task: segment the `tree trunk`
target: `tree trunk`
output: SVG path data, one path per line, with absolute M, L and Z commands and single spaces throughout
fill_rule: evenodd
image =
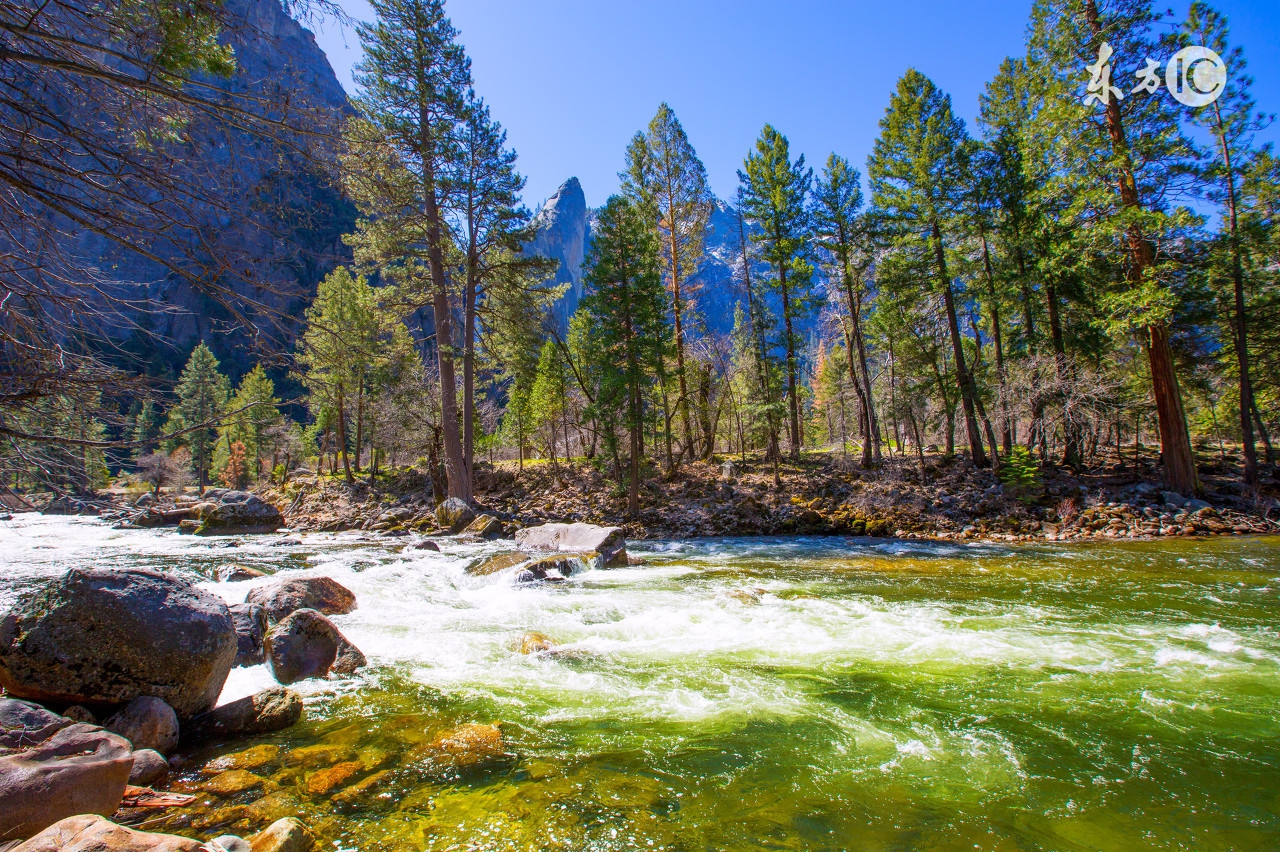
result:
M 348 484 L 354 484 L 354 479 L 348 455 L 346 438 L 344 392 L 342 386 L 338 384 L 337 393 L 337 443 L 344 470 L 344 478 Z
M 792 319 L 789 304 L 789 293 L 787 284 L 785 267 L 780 266 L 778 271 L 780 284 L 786 341 L 788 393 L 789 399 L 791 454 L 793 459 L 799 460 L 801 441 L 797 382 Z
M 1006 459 L 1011 454 L 1013 441 L 1010 415 L 1008 406 L 1007 373 L 1004 356 L 1003 339 L 998 296 L 996 289 L 987 239 L 984 232 L 982 238 L 983 260 L 991 302 L 991 320 L 997 372 L 1000 394 L 1001 420 L 1001 435 L 1003 452 Z M 995 442 L 991 441 L 994 452 Z
M 1080 451 L 1079 428 L 1072 420 L 1072 412 L 1068 410 L 1066 394 L 1072 380 L 1065 350 L 1065 342 L 1060 319 L 1060 307 L 1055 284 L 1051 281 L 1045 281 L 1045 290 L 1052 345 L 1054 350 L 1055 367 L 1060 391 L 1063 395 L 1063 410 L 1064 446 L 1063 464 L 1078 472 L 1082 465 Z
M 976 389 L 965 362 L 962 342 L 950 279 L 947 270 L 941 232 L 936 220 L 932 225 L 932 238 L 940 283 L 942 287 L 956 369 L 956 376 L 964 411 L 967 434 L 973 462 L 977 467 L 987 467 L 988 463 L 978 426 L 975 403 Z

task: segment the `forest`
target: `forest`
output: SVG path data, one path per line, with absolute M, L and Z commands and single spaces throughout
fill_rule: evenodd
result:
M 741 457 L 772 467 L 819 453 L 853 469 L 960 456 L 1012 483 L 1043 468 L 1146 467 L 1178 494 L 1202 494 L 1202 470 L 1236 471 L 1251 494 L 1274 476 L 1280 405 L 1280 158 L 1256 137 L 1272 120 L 1253 100 L 1245 59 L 1221 14 L 1200 1 L 1176 21 L 1145 0 L 1035 0 L 1023 55 L 1007 58 L 984 91 L 976 124 L 968 128 L 945 91 L 911 67 L 888 95 L 873 151 L 861 168 L 837 151 L 809 160 L 772 124 L 747 141 L 731 212 L 735 301 L 731 332 L 716 333 L 698 308 L 709 224 L 717 202 L 693 142 L 666 103 L 618 155 L 620 190 L 594 215 L 583 297 L 566 325 L 553 319 L 555 263 L 528 251 L 537 226 L 505 131 L 473 84 L 470 61 L 442 0 L 373 0 L 374 19 L 357 27 L 363 54 L 352 111 L 297 115 L 211 97 L 197 81 L 230 74 L 237 60 L 220 39 L 221 4 L 194 4 L 186 16 L 122 0 L 67 60 L 63 41 L 31 32 L 6 13 L 2 62 L 32 86 L 49 67 L 94 80 L 85 92 L 131 109 L 112 134 L 68 143 L 14 82 L 0 105 L 15 127 L 51 128 L 39 144 L 6 129 L 1 323 L 0 484 L 8 494 L 88 494 L 123 476 L 159 488 L 280 482 L 301 470 L 355 484 L 411 467 L 425 472 L 436 498 L 474 499 L 477 467 L 588 463 L 605 475 L 634 517 L 650 480 L 669 478 L 691 463 Z M 289 148 L 300 133 L 319 139 L 308 162 L 354 209 L 354 224 L 301 317 L 268 316 L 227 285 L 223 267 L 193 271 L 207 297 L 267 341 L 251 369 L 227 372 L 205 341 L 182 353 L 168 382 L 110 341 L 121 327 L 100 319 L 144 298 L 102 285 L 99 270 L 72 256 L 54 276 L 33 259 L 40 227 L 95 230 L 129 251 L 142 252 L 183 224 L 184 182 L 160 177 L 132 196 L 125 167 L 77 171 L 78 186 L 57 167 L 94 154 L 142 170 L 183 159 L 183 129 L 196 120 L 229 123 Z M 1191 46 L 1211 48 L 1230 69 L 1220 98 L 1190 107 L 1133 67 Z M 141 32 L 119 61 L 160 71 L 154 77 L 107 73 L 87 44 Z M 45 156 L 42 174 L 22 165 Z

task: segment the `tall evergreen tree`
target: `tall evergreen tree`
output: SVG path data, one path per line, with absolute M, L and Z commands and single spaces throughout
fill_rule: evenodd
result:
M 580 308 L 591 317 L 591 343 L 600 378 L 597 406 L 611 423 L 618 413 L 629 437 L 628 490 L 628 513 L 634 518 L 639 514 L 639 488 L 644 420 L 642 403 L 646 388 L 661 376 L 670 332 L 664 320 L 664 294 L 658 242 L 643 209 L 619 195 L 609 198 L 597 221 L 587 281 L 589 290 Z
M 769 264 L 773 274 L 766 284 L 778 293 L 781 300 L 790 427 L 791 456 L 798 459 L 801 446 L 799 387 L 796 351 L 800 341 L 794 325 L 810 311 L 813 266 L 808 259 L 810 222 L 806 202 L 813 180 L 812 169 L 806 169 L 803 155 L 792 162 L 787 138 L 767 124 L 738 174 L 744 190 L 742 200 L 745 214 L 756 226 L 750 237 L 760 248 L 760 259 Z
M 204 343 L 200 343 L 193 351 L 180 377 L 175 389 L 178 399 L 178 408 L 186 428 L 198 427 L 186 435 L 186 443 L 192 454 L 192 462 L 202 492 L 208 483 L 215 445 L 218 437 L 218 420 L 225 412 L 230 389 L 227 377 L 220 373 L 218 360 Z
M 866 468 L 881 460 L 881 450 L 867 359 L 863 322 L 864 302 L 866 298 L 865 273 L 871 259 L 867 223 L 861 211 L 863 200 L 860 173 L 843 158 L 833 153 L 829 157 L 813 192 L 813 216 L 816 241 L 830 255 L 835 279 L 839 281 L 846 303 L 847 317 L 844 321 L 846 354 L 850 379 L 859 402 L 862 441 L 861 464 Z
M 260 364 L 243 377 L 229 405 L 229 410 L 233 412 L 226 426 L 228 443 L 240 442 L 244 445 L 246 460 L 251 472 L 256 476 L 261 476 L 261 459 L 270 453 L 270 437 L 273 431 L 282 425 L 284 420 L 279 408 L 280 399 L 276 397 L 274 383 Z
M 974 464 L 981 467 L 988 463 L 977 421 L 977 387 L 967 363 L 955 303 L 956 297 L 946 258 L 948 230 L 958 227 L 969 179 L 967 159 L 969 140 L 963 122 L 952 111 L 950 98 L 917 69 L 909 69 L 899 82 L 886 113 L 868 165 L 875 207 L 888 230 L 900 239 L 916 240 L 924 234 L 932 254 L 937 291 L 943 296 L 955 365 L 955 374 L 964 410 L 967 435 Z
M 1149 0 L 1111 0 L 1102 7 L 1094 0 L 1036 0 L 1032 9 L 1028 65 L 1041 104 L 1032 135 L 1055 168 L 1037 190 L 1040 195 L 1068 199 L 1061 218 L 1072 238 L 1059 244 L 1054 262 L 1060 270 L 1074 267 L 1104 293 L 1099 303 L 1113 333 L 1138 333 L 1147 358 L 1158 421 L 1166 483 L 1173 490 L 1189 494 L 1201 491 L 1176 370 L 1170 324 L 1179 307 L 1182 269 L 1166 248 L 1179 245 L 1192 220 L 1188 211 L 1170 207 L 1193 164 L 1193 149 L 1179 126 L 1178 103 L 1171 98 L 1121 89 L 1147 58 L 1160 52 L 1153 33 L 1159 19 Z M 1099 280 L 1097 274 L 1117 252 L 1123 259 L 1116 280 Z
M 705 168 L 671 108 L 663 102 L 645 132 L 636 133 L 626 152 L 626 169 L 620 176 L 624 193 L 641 207 L 659 238 L 661 263 L 669 292 L 674 335 L 675 372 L 679 393 L 677 401 L 686 448 L 690 454 L 695 453 L 686 365 L 689 314 L 696 291 L 693 282 L 704 253 L 707 225 L 714 203 Z M 704 445 L 701 455 L 708 458 L 714 448 Z
M 451 247 L 448 215 L 462 158 L 461 128 L 466 122 L 471 81 L 470 63 L 444 10 L 443 0 L 371 0 L 375 20 L 358 27 L 364 54 L 355 78 L 361 90 L 356 102 L 365 118 L 352 123 L 348 136 L 351 151 L 345 160 L 344 180 L 364 215 L 353 240 L 358 261 L 375 267 L 403 288 L 406 300 L 424 291 L 432 308 L 441 400 L 443 445 L 449 496 L 471 500 L 472 487 L 461 434 L 461 417 L 457 398 L 455 308 L 446 260 Z
M 1256 152 L 1254 146 L 1255 135 L 1272 120 L 1258 113 L 1251 92 L 1253 80 L 1245 71 L 1246 63 L 1242 49 L 1230 45 L 1227 18 L 1198 0 L 1191 4 L 1183 30 L 1173 41 L 1175 46 L 1198 45 L 1212 49 L 1225 59 L 1229 72 L 1222 94 L 1210 104 L 1192 109 L 1193 121 L 1211 133 L 1216 143 L 1203 171 L 1209 196 L 1222 208 L 1223 238 L 1232 290 L 1232 338 L 1236 362 L 1239 402 L 1238 411 L 1244 458 L 1244 480 L 1249 487 L 1256 488 L 1259 482 L 1253 415 L 1254 395 L 1249 352 L 1244 253 L 1244 238 L 1241 232 L 1239 185 L 1243 172 Z

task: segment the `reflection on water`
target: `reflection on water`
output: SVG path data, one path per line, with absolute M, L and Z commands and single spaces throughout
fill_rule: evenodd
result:
M 206 835 L 255 830 L 278 816 L 297 813 L 316 827 L 329 849 L 446 850 L 782 849 L 1217 850 L 1280 849 L 1280 634 L 1280 540 L 1264 539 L 1015 548 L 857 539 L 732 539 L 645 543 L 633 549 L 649 566 L 586 573 L 554 588 L 514 588 L 509 573 L 473 579 L 462 571 L 469 560 L 504 546 L 447 544 L 439 554 L 351 534 L 307 536 L 299 546 L 197 540 L 168 533 L 112 531 L 92 520 L 22 518 L 0 527 L 0 607 L 23 585 L 74 565 L 159 566 L 186 573 L 235 602 L 258 582 L 220 585 L 206 579 L 227 562 L 333 576 L 358 594 L 359 610 L 335 619 L 373 664 L 359 679 L 305 683 L 310 720 L 289 732 L 200 754 L 177 786 L 203 791 L 196 807 L 157 818 L 151 825 Z M 508 757 L 442 767 L 431 744 L 466 723 L 500 724 Z M 236 698 L 270 682 L 259 666 L 234 672 L 223 698 Z M 520 655 L 519 637 L 532 630 L 559 643 L 553 654 Z M 209 792 L 211 771 L 239 767 L 233 791 Z

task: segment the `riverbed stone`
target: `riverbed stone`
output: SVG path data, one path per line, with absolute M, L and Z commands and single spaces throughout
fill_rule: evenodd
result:
M 285 729 L 295 724 L 302 718 L 304 709 L 301 696 L 292 690 L 281 687 L 274 687 L 226 704 L 191 720 L 183 729 L 184 739 L 191 742 L 235 739 L 259 735 Z
M 170 769 L 168 762 L 162 754 L 152 749 L 140 749 L 133 752 L 133 765 L 129 777 L 129 784 L 136 786 L 150 786 L 165 777 Z
M 227 491 L 217 495 L 217 504 L 201 516 L 201 523 L 196 533 L 200 535 L 234 535 L 272 533 L 284 525 L 284 519 L 278 508 L 255 494 L 239 491 Z
M 16 697 L 63 704 L 79 703 L 94 707 L 121 706 L 140 696 L 154 696 L 165 701 L 183 719 L 213 707 L 236 657 L 236 637 L 229 609 L 222 599 L 179 577 L 151 569 L 72 569 L 60 578 L 24 596 L 0 622 L 0 685 Z
M 142 696 L 132 700 L 128 705 L 103 723 L 103 727 L 129 740 L 135 749 L 152 749 L 162 754 L 169 754 L 177 747 L 179 739 L 179 720 L 172 708 L 162 700 L 151 696 Z
M 265 638 L 268 627 L 268 622 L 265 608 L 258 604 L 245 602 L 228 606 L 235 626 L 237 641 L 237 653 L 234 666 L 244 667 L 262 664 L 265 658 Z
M 503 522 L 491 515 L 481 514 L 462 531 L 463 535 L 484 540 L 493 540 L 501 538 L 505 531 Z
M 314 610 L 326 615 L 347 614 L 357 609 L 356 597 L 350 590 L 328 577 L 301 577 L 284 579 L 272 584 L 251 590 L 246 597 L 246 602 L 259 604 L 264 608 L 269 622 L 275 624 L 295 611 L 302 609 Z
M 255 770 L 266 767 L 280 760 L 280 746 L 272 744 L 262 744 L 237 752 L 222 756 L 210 762 L 207 768 L 216 771 L 224 771 L 232 769 Z
M 259 833 L 249 838 L 250 846 L 253 852 L 310 852 L 315 846 L 315 840 L 308 828 L 299 820 L 291 817 L 278 820 Z
M 584 553 L 593 552 L 599 554 L 601 567 L 625 566 L 627 562 L 626 541 L 622 527 L 608 527 L 585 523 L 551 523 L 538 526 L 523 528 L 515 532 L 515 541 L 522 550 L 537 552 L 567 552 Z
M 459 726 L 442 732 L 430 741 L 411 750 L 408 756 L 408 762 L 434 777 L 454 777 L 467 773 L 487 770 L 510 760 L 511 756 L 506 750 L 504 738 L 498 726 L 472 723 Z
M 137 831 L 115 824 L 101 816 L 85 814 L 62 819 L 15 848 L 12 852 L 202 852 L 203 844 L 196 840 L 178 836 Z
M 225 798 L 235 796 L 264 785 L 266 779 L 245 770 L 234 769 L 220 773 L 201 783 L 201 789 L 214 795 Z
M 320 796 L 326 796 L 344 785 L 359 774 L 362 770 L 362 765 L 357 761 L 346 761 L 315 771 L 307 780 L 306 788 L 309 794 Z
M 475 512 L 462 498 L 450 497 L 441 503 L 436 510 L 437 522 L 442 529 L 451 534 L 459 533 L 475 520 L 476 516 Z
M 62 819 L 79 814 L 112 815 L 121 803 L 133 763 L 130 744 L 123 738 L 94 726 L 72 724 L 57 731 L 40 743 L 0 756 L 0 841 L 31 837 Z
M 473 576 L 486 576 L 494 574 L 523 563 L 529 561 L 529 555 L 518 551 L 507 551 L 486 556 L 476 560 L 465 568 L 466 573 Z
M 10 698 L 0 698 L 0 748 L 14 749 L 45 741 L 55 733 L 72 724 L 73 720 L 66 718 L 33 703 Z
M 539 632 L 530 632 L 522 635 L 519 641 L 518 646 L 520 653 L 527 655 L 537 654 L 549 651 L 555 648 L 557 644 L 549 637 Z
M 268 576 L 265 572 L 248 566 L 237 564 L 231 564 L 218 567 L 215 573 L 218 581 L 226 583 L 235 582 L 244 582 Z
M 430 539 L 425 539 L 412 545 L 413 549 L 418 550 L 423 550 L 436 552 L 440 552 L 440 548 L 437 542 Z
M 267 636 L 265 662 L 278 682 L 288 684 L 314 677 L 326 677 L 329 673 L 350 674 L 367 663 L 364 656 L 323 614 L 311 609 L 299 609 L 282 620 Z

